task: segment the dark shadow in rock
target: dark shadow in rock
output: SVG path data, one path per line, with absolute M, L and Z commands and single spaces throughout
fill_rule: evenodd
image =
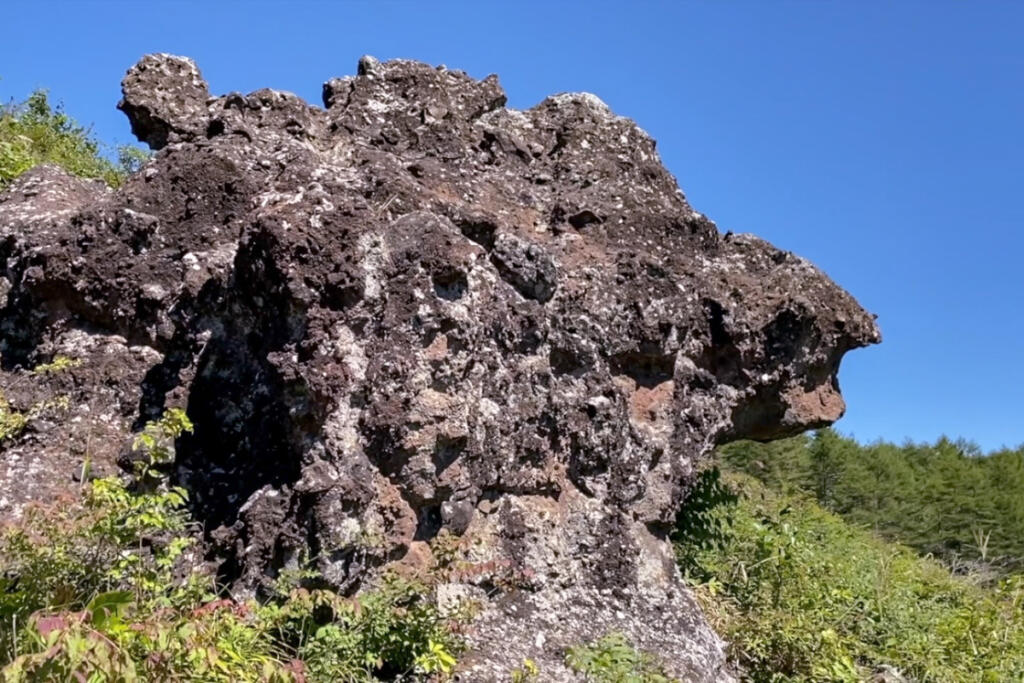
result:
M 188 473 L 183 483 L 191 491 L 191 502 L 197 518 L 209 529 L 232 524 L 238 519 L 239 509 L 254 492 L 267 485 L 278 488 L 299 478 L 300 458 L 291 439 L 289 408 L 282 399 L 286 392 L 277 371 L 257 351 L 236 337 L 212 338 L 204 352 L 191 390 L 187 411 L 195 426 L 194 434 L 182 438 L 178 451 L 178 466 Z
M 638 386 L 653 388 L 673 378 L 675 359 L 675 354 L 629 352 L 615 355 L 610 360 L 610 364 L 613 374 L 627 376 L 634 380 Z
M 443 525 L 443 520 L 440 505 L 428 505 L 420 508 L 417 512 L 417 528 L 414 536 L 414 540 L 419 541 L 428 541 L 437 536 Z
M 462 455 L 466 448 L 467 444 L 467 439 L 465 436 L 450 438 L 442 436 L 438 436 L 436 440 L 433 456 L 436 474 L 439 476 Z
M 448 268 L 432 274 L 432 281 L 435 294 L 440 298 L 449 301 L 456 301 L 462 298 L 468 290 L 468 281 L 465 273 L 455 268 Z

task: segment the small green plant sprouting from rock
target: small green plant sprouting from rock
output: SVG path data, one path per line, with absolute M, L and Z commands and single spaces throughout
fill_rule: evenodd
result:
M 143 482 L 148 479 L 159 478 L 158 469 L 174 461 L 174 441 L 186 433 L 191 433 L 194 427 L 184 410 L 172 407 L 158 421 L 148 423 L 136 437 L 133 444 L 133 451 L 140 453 L 143 457 L 135 462 L 136 474 Z
M 522 665 L 511 672 L 511 677 L 512 683 L 528 683 L 539 679 L 540 670 L 534 660 L 528 658 L 523 660 Z
M 2 391 L 0 391 L 0 443 L 19 437 L 31 421 L 46 412 L 52 411 L 65 410 L 69 407 L 69 399 L 65 396 L 61 396 L 48 400 L 35 403 L 27 411 L 21 411 L 14 408 L 5 397 Z
M 460 538 L 446 529 L 442 529 L 429 543 L 434 563 L 433 570 L 442 576 L 448 577 L 462 553 Z
M 81 365 L 82 361 L 80 359 L 76 359 L 61 355 L 57 355 L 48 363 L 39 364 L 33 369 L 33 373 L 37 375 L 49 375 L 56 374 Z
M 584 675 L 588 681 L 596 683 L 675 683 L 664 672 L 655 657 L 634 648 L 623 635 L 618 633 L 611 633 L 592 643 L 570 647 L 566 654 L 566 664 L 573 670 Z
M 16 438 L 24 429 L 28 422 L 28 417 L 26 414 L 14 409 L 7 400 L 1 391 L 0 394 L 0 443 L 9 439 Z
M 308 559 L 304 556 L 293 566 L 286 567 L 280 570 L 271 585 L 272 592 L 278 599 L 285 599 L 295 591 L 321 577 L 320 573 L 310 566 Z

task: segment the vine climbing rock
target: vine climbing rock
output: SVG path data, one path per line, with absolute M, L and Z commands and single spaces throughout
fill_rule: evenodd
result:
M 447 562 L 438 600 L 478 599 L 483 610 L 467 630 L 471 649 L 461 663 L 463 681 L 501 680 L 530 657 L 550 680 L 574 680 L 562 664 L 565 647 L 616 631 L 662 658 L 669 672 L 687 681 L 728 680 L 721 643 L 680 581 L 667 536 L 698 465 L 718 443 L 740 438 L 771 439 L 830 424 L 844 413 L 836 377 L 843 353 L 881 340 L 873 317 L 810 263 L 750 235 L 724 235 L 688 203 L 645 132 L 589 94 L 558 94 L 525 111 L 510 109 L 498 80 L 409 61 L 360 60 L 357 75 L 330 80 L 323 87 L 324 109 L 275 89 L 214 97 L 191 60 L 164 54 L 146 56 L 125 76 L 121 104 L 135 135 L 157 153 L 116 191 L 45 166 L 29 172 L 0 196 L 1 389 L 14 410 L 61 394 L 67 416 L 35 419 L 21 436 L 0 443 L 0 514 L 13 515 L 25 501 L 68 488 L 86 456 L 96 470 L 112 469 L 134 431 L 172 406 L 186 409 L 196 429 L 177 443 L 174 477 L 188 489 L 213 555 L 239 591 L 260 591 L 281 570 L 309 561 L 333 587 L 353 593 L 389 569 L 412 572 Z M 78 365 L 24 382 L 32 368 L 61 354 Z

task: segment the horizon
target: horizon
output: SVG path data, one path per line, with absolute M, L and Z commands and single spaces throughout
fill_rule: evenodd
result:
M 322 81 L 354 72 L 359 56 L 403 57 L 463 70 L 478 79 L 497 72 L 512 108 L 526 108 L 558 92 L 589 90 L 655 137 L 659 152 L 693 207 L 715 221 L 720 231 L 751 232 L 814 263 L 878 317 L 884 342 L 846 355 L 839 377 L 848 412 L 835 429 L 862 442 L 933 443 L 942 436 L 975 442 L 986 452 L 1024 444 L 1020 413 L 1024 370 L 1013 360 L 1024 347 L 1022 275 L 1013 258 L 1024 242 L 1020 229 L 1024 213 L 1013 182 L 1024 176 L 1024 96 L 1017 87 L 1024 72 L 1024 6 L 994 3 L 980 8 L 948 2 L 909 2 L 889 9 L 859 5 L 781 3 L 789 12 L 751 2 L 726 5 L 638 3 L 627 12 L 610 3 L 568 3 L 551 8 L 531 1 L 506 9 L 451 2 L 428 8 L 397 3 L 333 5 L 296 3 L 272 13 L 265 3 L 249 3 L 243 16 L 229 4 L 210 7 L 193 3 L 152 2 L 141 8 L 120 3 L 78 3 L 45 18 L 48 39 L 64 48 L 39 54 L 40 9 L 16 7 L 7 12 L 12 38 L 0 47 L 0 101 L 22 100 L 40 86 L 104 143 L 134 143 L 126 118 L 115 109 L 122 74 L 146 52 L 168 52 L 194 58 L 215 94 L 269 87 L 291 91 L 317 105 Z M 504 22 L 506 36 L 520 36 L 523 48 L 512 51 L 478 28 Z M 168 21 L 169 10 L 189 11 L 204 13 L 201 25 Z M 582 49 L 587 39 L 612 45 L 604 51 Z M 90 55 L 70 62 L 65 56 L 76 51 Z M 138 27 L 161 26 L 152 38 Z M 358 26 L 357 36 L 344 35 L 348 23 Z M 233 25 L 235 42 L 219 32 Z M 337 26 L 344 46 L 331 44 Z

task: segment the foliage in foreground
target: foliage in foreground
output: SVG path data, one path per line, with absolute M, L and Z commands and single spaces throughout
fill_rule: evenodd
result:
M 145 430 L 136 444 L 145 451 L 138 488 L 130 489 L 120 478 L 97 479 L 88 484 L 81 502 L 29 509 L 19 523 L 0 532 L 0 659 L 3 681 L 264 681 L 268 682 L 408 680 L 445 677 L 454 667 L 454 624 L 438 612 L 427 585 L 391 575 L 357 598 L 346 598 L 328 590 L 307 590 L 282 577 L 277 598 L 267 602 L 239 601 L 222 595 L 210 574 L 195 569 L 197 551 L 185 504 L 185 492 L 156 480 L 153 467 L 165 462 L 172 438 L 191 428 L 184 414 L 175 410 Z
M 716 469 L 703 472 L 697 498 L 680 518 L 677 545 L 681 564 L 716 629 L 729 641 L 733 656 L 751 681 L 859 681 L 886 667 L 896 668 L 912 679 L 925 682 L 1024 680 L 1024 579 L 1012 575 L 990 590 L 953 575 L 937 561 L 921 558 L 907 548 L 889 543 L 825 510 L 810 498 L 785 496 L 771 491 L 753 477 L 737 473 L 720 476 Z
M 120 147 L 117 151 L 118 160 L 116 164 L 103 156 L 100 143 L 96 141 L 89 130 L 79 125 L 58 106 L 52 107 L 44 90 L 33 92 L 26 101 L 0 106 L 0 190 L 21 174 L 38 165 L 46 163 L 55 164 L 80 177 L 101 179 L 111 186 L 118 186 L 149 157 L 143 150 L 130 146 Z

